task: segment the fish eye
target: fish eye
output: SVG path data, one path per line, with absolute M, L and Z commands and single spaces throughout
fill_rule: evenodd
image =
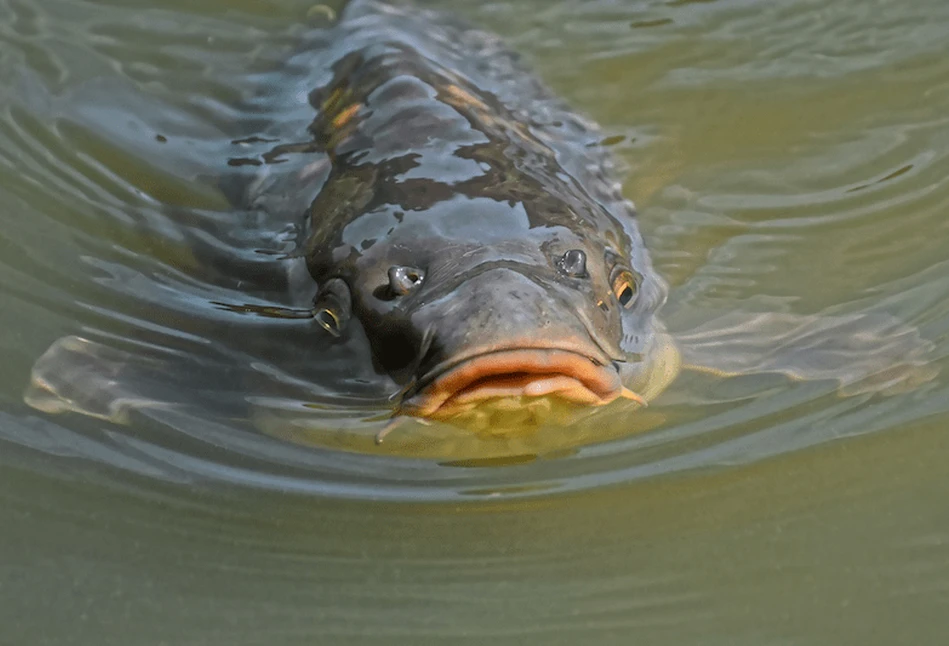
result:
M 572 249 L 565 252 L 558 262 L 558 266 L 565 275 L 578 278 L 586 276 L 586 256 L 585 252 L 579 249 Z
M 335 337 L 339 337 L 350 316 L 352 303 L 350 290 L 347 284 L 340 278 L 334 278 L 327 281 L 321 288 L 314 302 L 313 317 L 317 324 Z
M 618 271 L 611 281 L 613 292 L 622 307 L 627 308 L 633 303 L 636 290 L 636 282 L 631 272 L 625 269 Z
M 388 270 L 389 288 L 392 294 L 403 296 L 418 288 L 424 280 L 425 274 L 423 270 L 417 268 L 404 266 L 393 266 Z

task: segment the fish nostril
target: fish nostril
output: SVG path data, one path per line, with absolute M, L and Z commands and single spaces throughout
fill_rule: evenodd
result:
M 570 277 L 580 278 L 586 276 L 586 256 L 585 252 L 579 249 L 574 249 L 566 251 L 558 262 L 558 266 L 563 273 Z
M 423 270 L 417 268 L 404 266 L 393 266 L 388 270 L 389 288 L 393 294 L 400 296 L 406 295 L 415 289 L 419 287 L 424 280 L 425 275 Z

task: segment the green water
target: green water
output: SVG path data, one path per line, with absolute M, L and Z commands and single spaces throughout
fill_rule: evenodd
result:
M 943 375 L 900 393 L 839 396 L 832 384 L 754 376 L 728 380 L 688 374 L 648 409 L 651 432 L 498 469 L 306 448 L 240 431 L 240 420 L 157 410 L 124 427 L 85 417 L 43 415 L 22 403 L 34 362 L 61 336 L 93 333 L 160 346 L 170 337 L 198 357 L 233 320 L 206 303 L 255 291 L 196 279 L 192 242 L 173 223 L 228 230 L 233 248 L 252 248 L 255 223 L 233 212 L 206 177 L 227 171 L 232 124 L 249 118 L 241 102 L 268 86 L 273 117 L 293 122 L 306 116 L 279 101 L 307 90 L 280 67 L 321 14 L 305 2 L 105 2 L 0 0 L 0 460 L 0 644 L 749 644 L 938 644 L 949 634 L 949 437 L 949 390 Z M 666 321 L 674 331 L 709 313 L 779 312 L 798 316 L 885 315 L 914 328 L 933 345 L 929 367 L 946 371 L 949 319 L 949 5 L 935 0 L 584 2 L 459 2 L 435 2 L 505 36 L 553 88 L 603 125 L 613 149 L 627 162 L 626 193 L 641 208 L 640 224 L 657 267 L 672 287 Z M 200 377 L 156 374 L 155 389 L 212 379 L 216 365 L 208 354 Z M 276 364 L 295 353 L 276 342 L 267 358 Z

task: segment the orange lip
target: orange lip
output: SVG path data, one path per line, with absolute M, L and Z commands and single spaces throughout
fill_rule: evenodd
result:
M 590 357 L 572 350 L 552 348 L 517 348 L 490 351 L 463 359 L 434 372 L 434 377 L 415 395 L 403 404 L 401 413 L 426 418 L 444 419 L 470 409 L 479 403 L 490 399 L 554 396 L 576 405 L 593 406 L 605 405 L 623 396 L 645 406 L 645 402 L 640 396 L 624 387 L 616 370 L 597 363 Z

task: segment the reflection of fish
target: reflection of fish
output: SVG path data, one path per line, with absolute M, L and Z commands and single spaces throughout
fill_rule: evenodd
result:
M 312 316 L 323 339 L 308 338 L 327 371 L 343 370 L 349 357 L 372 357 L 375 370 L 395 380 L 395 415 L 449 420 L 467 428 L 502 430 L 607 405 L 640 405 L 656 397 L 675 377 L 682 361 L 717 374 L 780 372 L 800 379 L 836 379 L 855 393 L 867 389 L 893 391 L 933 376 L 926 362 L 931 345 L 891 317 L 860 314 L 799 317 L 793 315 L 692 312 L 694 332 L 678 335 L 674 344 L 655 314 L 666 298 L 666 286 L 652 268 L 630 203 L 622 197 L 597 127 L 571 112 L 519 64 L 494 36 L 417 11 L 397 9 L 368 0 L 352 0 L 340 21 L 322 35 L 320 86 L 308 95 L 316 114 L 303 142 L 282 143 L 262 156 L 272 176 L 258 175 L 245 190 L 244 204 L 292 218 L 307 210 L 307 231 L 299 252 L 318 288 L 312 311 L 255 305 L 224 306 L 228 312 L 290 318 Z M 189 353 L 169 350 L 145 361 L 136 350 L 69 336 L 55 343 L 36 363 L 25 401 L 46 412 L 75 411 L 124 423 L 130 410 L 178 408 L 185 386 L 168 379 L 168 374 L 195 375 L 193 366 L 175 364 Z M 256 260 L 249 269 L 219 256 L 214 276 L 230 275 L 237 288 L 270 280 Z M 366 366 L 351 360 L 350 384 L 365 383 Z M 317 389 L 312 382 L 302 380 L 305 400 Z M 196 379 L 202 387 L 221 381 L 216 377 Z M 258 335 L 249 334 L 237 346 L 251 345 Z M 259 367 L 261 362 L 241 357 L 239 363 Z M 263 397 L 245 398 L 261 409 Z M 243 380 L 229 395 L 247 387 Z
M 476 409 L 482 420 L 486 409 L 509 410 L 539 399 L 596 407 L 620 398 L 645 403 L 634 389 L 643 388 L 653 357 L 664 348 L 655 314 L 665 297 L 665 286 L 653 270 L 637 227 L 632 205 L 621 197 L 595 127 L 569 111 L 482 32 L 433 26 L 410 14 L 369 3 L 354 3 L 335 30 L 342 49 L 330 81 L 310 95 L 318 114 L 310 129 L 333 163 L 327 179 L 311 208 L 306 253 L 308 269 L 321 288 L 316 303 L 317 320 L 335 335 L 357 321 L 366 332 L 379 367 L 406 385 L 397 410 L 415 416 L 458 420 Z

